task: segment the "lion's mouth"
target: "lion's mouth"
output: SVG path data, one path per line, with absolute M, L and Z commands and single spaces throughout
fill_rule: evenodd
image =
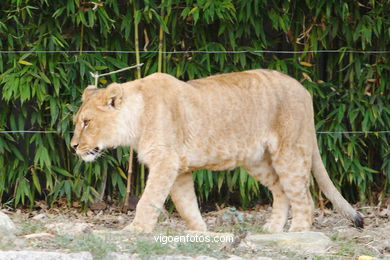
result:
M 84 161 L 89 162 L 93 161 L 98 158 L 101 154 L 101 150 L 102 151 L 99 147 L 95 147 L 95 148 L 90 150 L 86 152 L 81 154 L 81 157 Z
M 98 147 L 93 148 L 95 149 L 90 150 L 85 154 L 89 155 L 99 155 L 100 151 L 100 148 Z

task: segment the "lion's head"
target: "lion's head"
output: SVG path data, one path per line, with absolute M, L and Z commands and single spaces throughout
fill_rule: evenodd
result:
M 92 161 L 99 157 L 104 148 L 115 147 L 121 145 L 129 145 L 126 141 L 131 133 L 130 129 L 128 129 L 127 122 L 129 114 L 126 108 L 122 109 L 123 97 L 123 87 L 119 84 L 114 83 L 105 88 L 99 89 L 93 86 L 87 87 L 82 96 L 82 104 L 74 118 L 75 130 L 71 141 L 71 145 L 78 155 L 85 161 Z

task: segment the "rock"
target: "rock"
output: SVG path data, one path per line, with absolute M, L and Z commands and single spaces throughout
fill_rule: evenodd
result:
M 139 201 L 139 199 L 138 197 L 134 195 L 129 195 L 131 196 L 128 196 L 126 201 L 125 202 L 123 206 L 123 211 L 126 212 L 129 210 L 133 211 L 135 210 L 137 205 Z
M 390 208 L 386 208 L 382 209 L 379 213 L 379 217 L 383 218 L 387 218 L 390 217 Z
M 34 220 L 38 220 L 42 219 L 46 217 L 46 214 L 44 213 L 42 213 L 37 215 L 31 218 Z
M 217 260 L 217 259 L 212 257 L 206 256 L 199 256 L 195 258 L 193 258 L 191 259 L 198 260 Z M 163 260 L 169 260 L 167 259 L 160 259 Z M 182 259 L 184 260 L 184 258 Z M 177 260 L 179 260 L 178 258 Z
M 324 234 L 320 232 L 291 232 L 289 233 L 263 234 L 249 235 L 247 239 L 254 244 L 260 247 L 266 244 L 270 244 L 282 247 L 294 251 L 298 251 L 301 253 L 311 253 L 318 254 L 325 253 L 332 243 L 330 239 Z
M 0 211 L 0 233 L 8 234 L 11 233 L 13 234 L 14 233 L 17 231 L 16 227 L 12 221 L 7 215 Z
M 109 253 L 105 256 L 104 260 L 136 260 L 141 259 L 136 255 L 120 253 L 115 253 L 111 252 L 113 253 Z
M 93 260 L 93 259 L 92 255 L 88 252 L 71 253 L 69 254 L 57 252 L 32 251 L 0 251 L 0 260 L 39 260 L 43 259 L 48 260 Z
M 54 238 L 55 237 L 54 235 L 50 233 L 43 232 L 41 233 L 35 233 L 22 236 L 27 239 L 43 238 L 46 237 L 50 238 Z
M 12 221 L 7 215 L 0 211 L 0 249 L 6 249 L 10 248 L 14 249 L 24 245 L 23 240 L 20 239 L 16 237 L 15 233 L 17 232 L 17 229 L 15 225 Z
M 229 260 L 244 260 L 246 259 L 238 256 L 232 256 L 234 255 L 230 256 L 230 257 L 226 259 Z M 272 258 L 264 257 L 254 257 L 250 259 L 259 260 L 273 260 Z
M 80 235 L 86 233 L 91 232 L 92 228 L 92 225 L 85 223 L 52 223 L 54 224 L 49 224 L 45 225 L 45 229 L 50 232 L 57 233 L 63 235 L 71 235 L 75 236 L 76 235 Z
M 173 256 L 154 256 L 150 259 L 159 260 L 216 260 L 216 259 L 211 257 L 205 256 L 199 256 L 195 258 L 193 257 L 180 255 L 177 255 Z M 110 253 L 103 259 L 108 260 L 139 260 L 144 259 L 139 256 L 140 255 L 134 254 L 130 254 L 114 253 Z
M 103 210 L 107 208 L 107 204 L 103 201 L 97 201 L 90 205 L 90 210 L 95 211 L 99 211 Z
M 216 260 L 218 259 L 212 257 L 206 256 L 199 256 L 195 257 L 179 255 L 174 255 L 172 256 L 154 256 L 150 259 L 159 260 Z M 106 260 L 140 260 L 142 259 L 139 255 L 135 254 L 115 253 L 110 253 L 103 259 Z M 243 260 L 245 259 L 237 256 L 231 256 L 226 260 Z M 271 258 L 263 257 L 252 258 L 254 259 L 259 260 L 272 260 Z

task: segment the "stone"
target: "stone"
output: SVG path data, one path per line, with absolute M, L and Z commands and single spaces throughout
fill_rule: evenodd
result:
M 159 260 L 217 260 L 217 259 L 210 257 L 206 256 L 190 257 L 191 256 L 176 255 L 168 256 L 170 255 L 166 256 L 154 256 L 150 259 Z M 140 260 L 142 259 L 139 255 L 135 254 L 114 253 L 109 253 L 104 259 L 105 260 Z
M 229 260 L 245 260 L 248 258 L 244 258 L 237 256 L 232 256 L 234 255 L 230 256 L 230 257 L 226 259 Z M 272 258 L 266 257 L 253 257 L 249 259 L 258 260 L 273 260 Z
M 240 256 L 231 255 L 231 257 L 230 255 L 228 259 L 227 257 L 227 260 L 246 260 L 246 258 L 238 257 Z M 253 257 L 249 259 L 258 260 L 273 260 L 272 258 L 266 257 Z
M 18 244 L 20 244 L 20 239 L 17 238 L 15 234 L 17 230 L 14 224 L 10 219 L 8 216 L 1 212 L 0 213 L 0 250 L 3 249 L 12 249 L 17 248 Z
M 313 232 L 309 231 L 307 232 L 293 232 L 285 233 L 265 234 L 261 234 L 249 235 L 246 239 L 251 242 L 257 246 L 259 246 L 260 250 L 262 246 L 267 245 L 274 245 L 282 247 L 289 250 L 296 251 L 303 253 L 309 253 L 320 254 L 325 253 L 332 244 L 331 240 L 324 234 L 320 232 Z
M 70 253 L 69 254 L 65 253 L 56 252 L 34 251 L 0 251 L 0 260 L 39 260 L 43 259 L 48 260 L 93 260 L 93 256 L 88 252 Z
M 166 256 L 154 256 L 150 259 L 159 260 L 216 260 L 218 259 L 212 257 L 206 256 L 199 256 L 195 257 L 179 255 L 174 255 L 168 256 L 170 255 Z M 139 255 L 135 254 L 115 253 L 110 253 L 103 259 L 106 260 L 140 260 L 142 259 Z M 231 256 L 226 260 L 244 260 L 246 259 L 236 256 Z M 265 257 L 258 257 L 252 259 L 259 260 L 272 260 L 271 258 Z
M 46 218 L 46 214 L 45 213 L 42 213 L 38 214 L 35 216 L 31 218 L 34 220 L 39 220 L 45 218 Z
M 49 224 L 45 225 L 45 229 L 50 232 L 57 233 L 63 235 L 70 235 L 75 236 L 91 232 L 93 226 L 87 223 L 52 223 L 54 224 Z
M 193 258 L 191 259 L 198 260 L 217 260 L 217 259 L 212 257 L 206 256 L 197 256 L 199 257 Z M 161 260 L 163 260 L 162 258 Z
M 118 253 L 113 252 L 109 253 L 105 256 L 104 260 L 138 260 L 141 259 L 137 256 L 139 255 L 134 254 Z
M 17 229 L 15 225 L 12 221 L 7 215 L 0 211 L 0 233 L 5 233 L 3 234 L 12 233 L 12 234 L 14 233 L 18 230 Z

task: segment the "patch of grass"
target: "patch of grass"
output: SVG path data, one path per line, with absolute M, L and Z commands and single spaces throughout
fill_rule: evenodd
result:
M 370 249 L 365 247 L 360 243 L 352 239 L 350 240 L 338 240 L 334 242 L 338 245 L 337 251 L 337 255 L 339 256 L 350 257 L 354 257 L 358 255 L 363 255 L 378 256 L 378 253 L 373 250 Z
M 227 256 L 220 250 L 221 248 L 220 244 L 204 243 L 178 243 L 176 247 L 177 251 L 181 254 L 194 256 L 199 255 L 206 255 L 211 257 L 220 258 L 226 258 Z
M 140 258 L 144 259 L 148 259 L 154 256 L 163 255 L 186 255 L 191 256 L 206 255 L 211 257 L 222 258 L 226 256 L 219 250 L 220 246 L 212 244 L 204 243 L 191 243 L 193 242 L 185 243 L 172 243 L 162 244 L 162 243 L 149 240 L 138 240 L 138 239 L 129 246 L 127 248 L 131 253 L 138 254 Z
M 160 243 L 152 241 L 146 240 L 136 240 L 129 248 L 132 253 L 134 253 L 138 254 L 140 258 L 144 259 L 148 259 L 153 256 L 158 255 L 164 255 L 168 254 L 172 252 L 172 250 L 169 245 L 164 245 Z
M 0 250 L 9 250 L 13 248 L 14 246 L 13 241 L 13 237 L 2 233 L 1 231 L 0 234 Z
M 108 253 L 117 251 L 117 246 L 109 240 L 99 237 L 91 233 L 87 233 L 79 236 L 56 235 L 54 239 L 50 242 L 52 247 L 63 249 L 67 249 L 73 252 L 87 251 L 91 253 L 95 258 L 100 259 L 104 258 Z
M 138 235 L 135 240 L 126 244 L 123 249 L 127 252 L 138 255 L 141 259 L 151 259 L 155 256 L 168 255 L 178 255 L 195 256 L 204 255 L 217 258 L 225 258 L 228 256 L 221 251 L 225 244 L 220 243 L 194 242 L 168 242 L 164 243 L 161 241 L 156 241 L 154 237 L 159 235 L 168 236 L 187 236 L 187 233 L 184 233 L 170 230 L 161 230 L 161 232 L 157 232 L 152 235 Z
M 34 233 L 43 232 L 44 230 L 44 225 L 43 223 L 38 221 L 27 220 L 24 222 L 20 222 L 22 223 L 18 224 L 18 230 L 17 235 L 20 236 L 21 236 Z
M 290 251 L 292 250 L 283 249 L 279 249 L 279 251 L 277 246 L 273 247 L 278 251 L 279 254 L 285 256 L 283 257 L 287 257 L 287 259 L 306 259 L 306 257 L 301 254 L 297 253 L 299 252 Z
M 218 226 L 215 228 L 215 232 L 228 233 L 234 233 L 238 231 L 245 231 L 253 233 L 259 233 L 263 234 L 266 233 L 260 225 L 255 225 L 248 223 L 238 223 L 236 224 L 228 225 L 224 225 Z

